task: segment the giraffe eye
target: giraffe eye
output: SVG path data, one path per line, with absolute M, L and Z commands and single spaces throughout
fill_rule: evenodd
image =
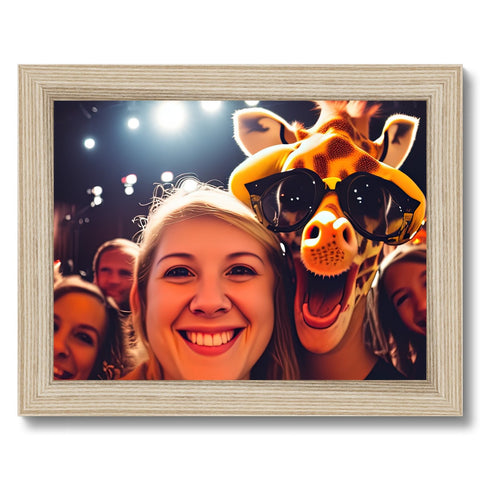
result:
M 349 186 L 346 193 L 345 208 L 357 227 L 371 234 L 378 236 L 383 236 L 390 235 L 398 231 L 403 224 L 404 214 L 401 203 L 398 202 L 391 187 L 390 182 L 383 181 L 382 179 L 371 176 L 358 176 Z
M 265 193 L 262 197 L 262 205 L 263 215 L 269 224 L 283 231 L 287 229 L 289 230 L 311 214 L 313 209 L 316 196 L 315 184 L 309 176 L 305 175 L 297 175 L 295 176 L 288 176 L 273 185 Z

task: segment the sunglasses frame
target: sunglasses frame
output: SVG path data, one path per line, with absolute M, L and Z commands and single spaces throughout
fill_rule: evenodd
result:
M 337 182 L 333 189 L 317 174 L 313 170 L 299 168 L 271 175 L 244 185 L 249 193 L 252 207 L 262 224 L 275 233 L 296 231 L 304 227 L 314 215 L 325 195 L 329 192 L 336 193 L 341 207 L 345 216 L 350 222 L 356 231 L 365 237 L 371 240 L 381 241 L 388 244 L 397 245 L 407 242 L 416 232 L 420 228 L 421 223 L 412 230 L 411 227 L 415 212 L 422 203 L 418 200 L 411 197 L 393 182 L 367 172 L 356 172 Z M 387 184 L 389 193 L 404 210 L 402 226 L 396 231 L 387 235 L 378 235 L 370 233 L 360 226 L 356 220 L 349 212 L 346 196 L 347 191 L 353 181 L 361 177 L 371 178 L 378 182 Z M 314 186 L 314 197 L 306 215 L 299 222 L 287 227 L 273 226 L 266 218 L 263 211 L 262 198 L 274 185 L 280 181 L 293 176 L 307 176 Z

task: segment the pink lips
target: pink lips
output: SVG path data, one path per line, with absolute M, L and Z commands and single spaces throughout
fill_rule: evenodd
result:
M 243 329 L 232 329 L 219 332 L 211 333 L 207 332 L 191 331 L 183 331 L 182 337 L 190 349 L 199 354 L 209 356 L 221 355 L 231 349 L 240 336 L 240 334 Z

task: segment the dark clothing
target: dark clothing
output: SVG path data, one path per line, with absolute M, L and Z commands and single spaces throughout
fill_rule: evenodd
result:
M 366 380 L 406 380 L 406 377 L 403 375 L 390 364 L 383 360 L 384 359 L 379 358 L 373 368 L 365 379 Z

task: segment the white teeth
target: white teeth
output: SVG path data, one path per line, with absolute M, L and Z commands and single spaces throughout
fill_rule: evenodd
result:
M 230 330 L 219 333 L 211 334 L 207 333 L 186 331 L 186 335 L 189 341 L 200 346 L 220 346 L 229 342 L 233 338 L 234 334 L 234 330 Z

